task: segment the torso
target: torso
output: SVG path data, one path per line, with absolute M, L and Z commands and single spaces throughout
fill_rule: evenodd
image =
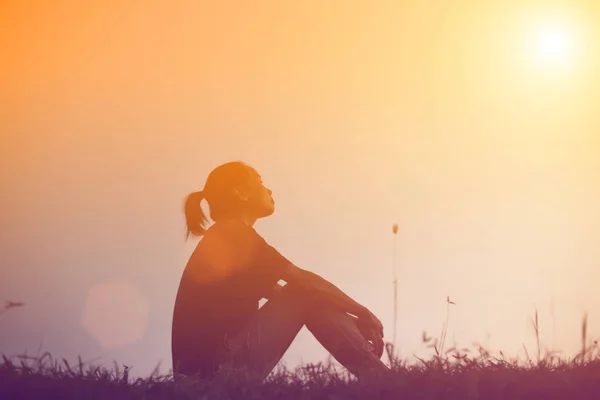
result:
M 277 265 L 287 262 L 250 227 L 237 222 L 212 225 L 195 249 L 186 266 L 181 279 L 175 303 L 172 330 L 173 371 L 191 375 L 200 369 L 202 375 L 210 375 L 216 367 L 216 353 L 224 344 L 225 337 L 236 335 L 258 309 L 258 302 L 271 287 L 281 278 L 277 273 Z

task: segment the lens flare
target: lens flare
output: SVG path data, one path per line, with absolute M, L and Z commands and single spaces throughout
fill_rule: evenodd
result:
M 148 321 L 149 307 L 148 302 L 139 290 L 129 282 L 125 280 L 116 280 L 107 283 L 96 285 L 89 290 L 84 307 L 81 323 L 94 338 L 105 348 L 114 348 L 132 343 L 142 339 L 145 333 Z

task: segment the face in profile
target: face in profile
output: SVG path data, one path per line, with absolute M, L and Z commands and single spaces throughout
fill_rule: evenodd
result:
M 260 175 L 256 171 L 252 170 L 249 179 L 247 196 L 249 205 L 257 218 L 265 217 L 274 213 L 274 200 L 272 196 L 272 191 L 265 186 Z

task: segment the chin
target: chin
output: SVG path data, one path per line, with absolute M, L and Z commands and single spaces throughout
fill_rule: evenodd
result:
M 270 206 L 272 207 L 266 207 L 263 211 L 263 217 L 265 217 L 269 216 L 273 214 L 275 210 L 274 206 Z

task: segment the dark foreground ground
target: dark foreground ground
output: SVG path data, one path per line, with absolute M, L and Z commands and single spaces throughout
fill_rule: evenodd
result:
M 112 371 L 102 367 L 86 366 L 81 362 L 74 367 L 63 360 L 55 360 L 48 354 L 38 358 L 4 357 L 0 361 L 0 399 L 109 399 L 113 400 L 136 399 L 199 399 L 203 400 L 222 399 L 322 399 L 326 400 L 365 399 L 591 399 L 600 400 L 600 356 L 576 357 L 572 360 L 560 360 L 549 356 L 536 361 L 517 362 L 494 357 L 481 348 L 478 355 L 455 352 L 447 356 L 438 355 L 413 365 L 394 363 L 394 379 L 372 384 L 357 382 L 330 364 L 306 365 L 293 371 L 281 369 L 275 372 L 263 384 L 244 384 L 232 377 L 216 382 L 188 382 L 174 381 L 171 375 L 152 374 L 149 378 L 133 380 L 128 378 L 126 371 L 115 366 Z

